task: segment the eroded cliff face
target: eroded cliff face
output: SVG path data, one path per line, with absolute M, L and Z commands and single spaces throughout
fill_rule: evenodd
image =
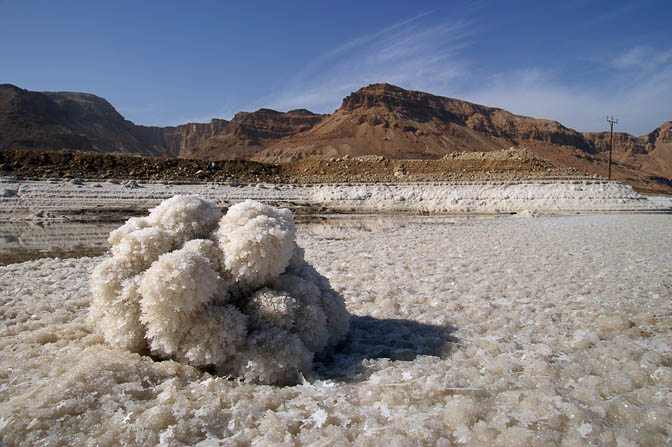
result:
M 50 150 L 69 149 L 109 153 L 131 153 L 149 156 L 222 159 L 249 158 L 270 142 L 305 131 L 321 120 L 325 115 L 315 114 L 305 109 L 293 110 L 285 113 L 267 109 L 261 109 L 255 112 L 240 112 L 230 121 L 215 118 L 209 123 L 189 123 L 173 127 L 140 126 L 124 119 L 105 99 L 90 94 L 69 92 L 31 92 L 9 84 L 0 85 L 0 149 L 19 148 L 33 148 Z
M 633 136 L 629 134 L 621 132 L 614 132 L 614 147 L 621 151 L 639 154 L 645 154 L 650 153 L 660 146 L 672 144 L 672 121 L 668 121 L 648 134 L 643 136 Z M 610 140 L 610 132 L 586 132 L 582 134 L 594 144 L 598 151 L 603 152 L 609 150 Z
M 142 155 L 162 155 L 162 148 L 145 139 L 138 133 L 137 128 L 132 122 L 126 120 L 104 99 L 91 94 L 67 92 L 31 92 L 9 84 L 0 85 L 0 149 L 24 147 L 43 149 L 71 149 L 101 152 L 135 153 Z
M 373 84 L 358 90 L 343 99 L 342 105 L 333 115 L 321 115 L 302 109 L 285 112 L 263 109 L 253 112 L 239 112 L 229 121 L 215 118 L 209 123 L 190 123 L 174 127 L 157 127 L 137 126 L 123 118 L 107 101 L 94 95 L 68 92 L 31 92 L 8 84 L 0 86 L 0 125 L 3 131 L 0 137 L 0 147 L 32 147 L 48 149 L 68 148 L 101 152 L 115 152 L 203 159 L 233 159 L 238 158 L 277 161 L 324 156 L 379 154 L 397 158 L 438 158 L 453 151 L 488 151 L 510 146 L 527 146 L 543 152 L 552 146 L 567 147 L 594 155 L 608 151 L 609 133 L 579 133 L 556 122 L 511 114 L 504 110 L 400 88 L 389 84 Z M 669 122 L 642 138 L 617 132 L 615 139 L 617 150 L 626 154 L 648 154 L 669 152 L 671 123 Z
M 515 115 L 502 109 L 484 106 L 452 98 L 441 97 L 422 92 L 405 90 L 388 84 L 373 84 L 358 91 L 345 98 L 340 111 L 355 114 L 370 111 L 372 118 L 369 122 L 375 125 L 384 116 L 399 120 L 410 120 L 422 124 L 428 124 L 436 130 L 440 130 L 450 127 L 463 127 L 479 133 L 487 137 L 503 139 L 513 144 L 520 144 L 528 140 L 536 140 L 558 145 L 570 145 L 587 150 L 591 150 L 591 145 L 577 132 L 562 126 L 559 122 Z M 394 122 L 387 122 L 393 127 L 397 127 Z
M 258 155 L 259 160 L 278 161 L 315 157 L 376 154 L 396 158 L 439 158 L 449 153 L 459 151 L 489 151 L 516 146 L 546 147 L 555 146 L 571 146 L 585 152 L 591 153 L 595 151 L 594 144 L 581 134 L 554 121 L 537 119 L 516 115 L 501 109 L 483 106 L 456 99 L 437 96 L 422 92 L 407 90 L 387 84 L 372 84 L 357 91 L 344 98 L 342 105 L 335 113 L 326 117 L 310 129 L 299 134 L 286 137 Z
M 281 112 L 269 109 L 261 109 L 254 112 L 239 112 L 229 121 L 218 119 L 214 119 L 208 124 L 191 123 L 166 130 L 165 136 L 170 153 L 183 158 L 214 159 L 249 159 L 266 146 L 287 136 L 300 133 L 311 128 L 326 116 L 313 113 L 304 109 Z
M 229 121 L 215 118 L 209 123 L 190 123 L 173 127 L 162 128 L 163 133 L 164 147 L 171 156 L 186 158 L 193 158 L 208 139 L 227 131 L 229 127 Z
M 626 133 L 614 132 L 614 138 L 613 159 L 650 173 L 672 179 L 672 121 L 667 121 L 647 135 L 637 137 Z M 611 139 L 610 132 L 589 132 L 582 134 L 594 144 L 598 153 L 604 156 L 608 153 Z

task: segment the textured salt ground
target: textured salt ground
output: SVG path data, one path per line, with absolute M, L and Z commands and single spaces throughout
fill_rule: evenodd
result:
M 16 220 L 0 221 L 0 265 L 4 265 L 49 257 L 69 258 L 87 256 L 100 256 L 109 250 L 108 234 L 120 226 L 120 222 L 88 221 L 82 222 L 76 221 L 62 222 L 45 219 L 41 221 L 14 219 Z M 420 223 L 439 224 L 453 220 L 456 216 L 405 216 L 402 222 L 393 214 L 368 215 L 364 214 L 332 214 L 328 215 L 303 215 L 295 216 L 295 222 L 301 227 L 303 232 L 329 233 L 333 237 L 334 231 L 373 231 L 392 228 L 401 225 L 416 225 Z M 482 220 L 483 216 L 475 215 L 469 217 Z M 460 219 L 467 218 L 462 215 Z
M 34 261 L 0 268 L 1 329 L 0 350 L 0 436 L 6 445 L 303 445 L 667 445 L 672 432 L 672 215 L 590 215 L 525 219 L 454 220 L 433 224 L 385 223 L 362 229 L 314 225 L 311 231 L 300 233 L 299 243 L 306 248 L 307 259 L 345 295 L 348 308 L 355 316 L 349 339 L 338 351 L 315 362 L 315 374 L 302 385 L 284 388 L 248 385 L 212 376 L 170 361 L 160 362 L 110 348 L 84 323 L 90 300 L 85 280 L 100 258 Z

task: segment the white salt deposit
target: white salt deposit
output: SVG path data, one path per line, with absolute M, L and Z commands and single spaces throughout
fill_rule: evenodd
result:
M 658 206 L 661 207 L 666 207 L 664 208 L 672 209 L 672 197 L 668 196 L 648 196 L 647 198 L 652 202 Z
M 213 204 L 197 196 L 176 196 L 163 202 L 143 218 L 132 218 L 110 234 L 112 258 L 104 259 L 91 274 L 92 303 L 89 318 L 91 326 L 112 346 L 135 353 L 151 354 L 157 358 L 175 360 L 258 383 L 273 384 L 294 384 L 310 372 L 313 354 L 341 341 L 348 330 L 350 317 L 345 308 L 342 297 L 334 292 L 327 281 L 305 262 L 302 249 L 296 245 L 294 220 L 290 211 L 248 200 L 232 206 L 224 217 Z
M 545 180 L 424 183 L 378 184 L 270 185 L 258 189 L 257 185 L 219 184 L 176 184 L 144 183 L 131 190 L 119 184 L 84 182 L 80 186 L 67 182 L 17 181 L 0 177 L 0 181 L 17 194 L 0 196 L 0 215 L 20 216 L 31 220 L 36 213 L 78 213 L 82 210 L 111 210 L 152 207 L 177 194 L 183 195 L 196 194 L 222 207 L 248 199 L 264 202 L 310 205 L 317 207 L 325 206 L 337 210 L 364 212 L 396 211 L 409 212 L 458 213 L 536 212 L 583 211 L 647 211 L 672 207 L 672 203 L 665 200 L 651 201 L 633 191 L 631 187 L 618 182 L 599 180 Z
M 317 202 L 337 208 L 379 211 L 418 211 L 436 213 L 462 213 L 467 212 L 490 213 L 513 212 L 530 212 L 642 210 L 655 208 L 654 204 L 634 191 L 630 186 L 615 182 L 575 180 L 569 181 L 488 182 L 462 182 L 431 184 L 416 184 L 332 185 L 318 187 L 311 197 Z
M 25 251 L 39 251 L 62 250 L 75 251 L 79 248 L 97 248 L 101 253 L 107 246 L 108 233 L 120 225 L 107 223 L 95 224 L 51 222 L 43 226 L 29 221 L 6 221 L 0 223 L 0 258 L 7 256 L 14 252 Z
M 303 384 L 283 387 L 256 385 L 220 377 L 172 360 L 160 361 L 111 346 L 86 323 L 92 300 L 86 284 L 94 268 L 106 258 L 48 259 L 0 267 L 0 437 L 3 445 L 188 445 L 211 446 L 258 445 L 445 445 L 616 445 L 669 445 L 672 432 L 672 215 L 609 215 L 449 220 L 443 224 L 397 219 L 398 226 L 383 222 L 373 230 L 352 226 L 337 237 L 325 236 L 326 231 L 297 234 L 307 261 L 327 277 L 336 291 L 344 294 L 348 310 L 354 315 L 345 343 L 316 358 Z M 297 311 L 291 300 L 307 282 L 296 281 L 269 294 L 268 306 L 288 316 Z M 277 318 L 255 302 L 255 321 Z M 296 346 L 289 338 L 272 338 L 291 354 Z M 250 361 L 264 360 L 263 351 L 255 350 Z
M 246 206 L 237 205 L 230 208 L 227 213 L 222 219 L 216 232 L 213 236 L 222 252 L 222 269 L 227 270 L 235 277 L 240 286 L 253 289 L 257 289 L 269 281 L 277 277 L 285 270 L 294 252 L 295 246 L 294 238 L 295 228 L 291 212 L 287 209 L 278 209 L 258 202 L 248 201 Z

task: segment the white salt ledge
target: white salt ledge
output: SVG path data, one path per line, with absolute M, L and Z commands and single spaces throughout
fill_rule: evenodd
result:
M 421 184 L 377 184 L 361 186 L 357 185 L 346 186 L 334 185 L 319 187 L 311 197 L 314 201 L 337 208 L 352 208 L 376 211 L 418 211 L 434 213 L 492 213 L 532 211 L 554 212 L 577 211 L 653 210 L 658 206 L 640 195 L 624 183 L 600 181 L 577 181 L 488 182 Z
M 318 207 L 325 206 L 338 210 L 365 212 L 390 212 L 475 213 L 546 212 L 645 211 L 670 209 L 672 204 L 669 200 L 659 199 L 650 200 L 636 193 L 631 187 L 619 182 L 599 180 L 512 181 L 376 184 L 276 185 L 260 188 L 256 185 L 208 184 L 176 184 L 144 183 L 138 188 L 129 189 L 120 184 L 87 182 L 77 186 L 67 182 L 17 181 L 0 177 L 0 182 L 17 194 L 0 196 L 0 214 L 32 216 L 38 210 L 43 212 L 92 209 L 105 210 L 126 209 L 130 207 L 146 208 L 155 206 L 176 194 L 187 195 L 196 194 L 220 206 L 251 199 L 262 202 L 282 202 L 308 204 Z

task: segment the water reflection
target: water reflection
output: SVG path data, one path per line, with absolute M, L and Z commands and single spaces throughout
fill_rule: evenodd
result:
M 432 225 L 448 225 L 471 220 L 480 220 L 498 217 L 494 215 L 420 215 L 398 214 L 331 214 L 327 215 L 300 215 L 295 217 L 295 223 L 305 232 L 319 234 L 325 229 L 332 230 L 371 232 L 397 228 Z
M 47 222 L 13 221 L 11 222 L 0 222 L 0 265 L 4 265 L 47 257 L 56 257 L 63 258 L 100 255 L 108 249 L 107 238 L 110 232 L 119 226 L 119 222 L 100 222 L 92 223 L 70 222 Z
M 106 222 L 7 221 L 0 223 L 0 265 L 4 265 L 47 257 L 57 257 L 64 258 L 101 255 L 108 250 L 107 238 L 110 232 L 121 225 L 120 221 Z M 299 235 L 311 235 L 329 239 L 340 238 L 360 232 L 368 232 L 381 231 L 410 226 L 447 225 L 471 219 L 464 216 L 422 216 L 385 214 L 387 215 L 300 215 L 295 218 Z

